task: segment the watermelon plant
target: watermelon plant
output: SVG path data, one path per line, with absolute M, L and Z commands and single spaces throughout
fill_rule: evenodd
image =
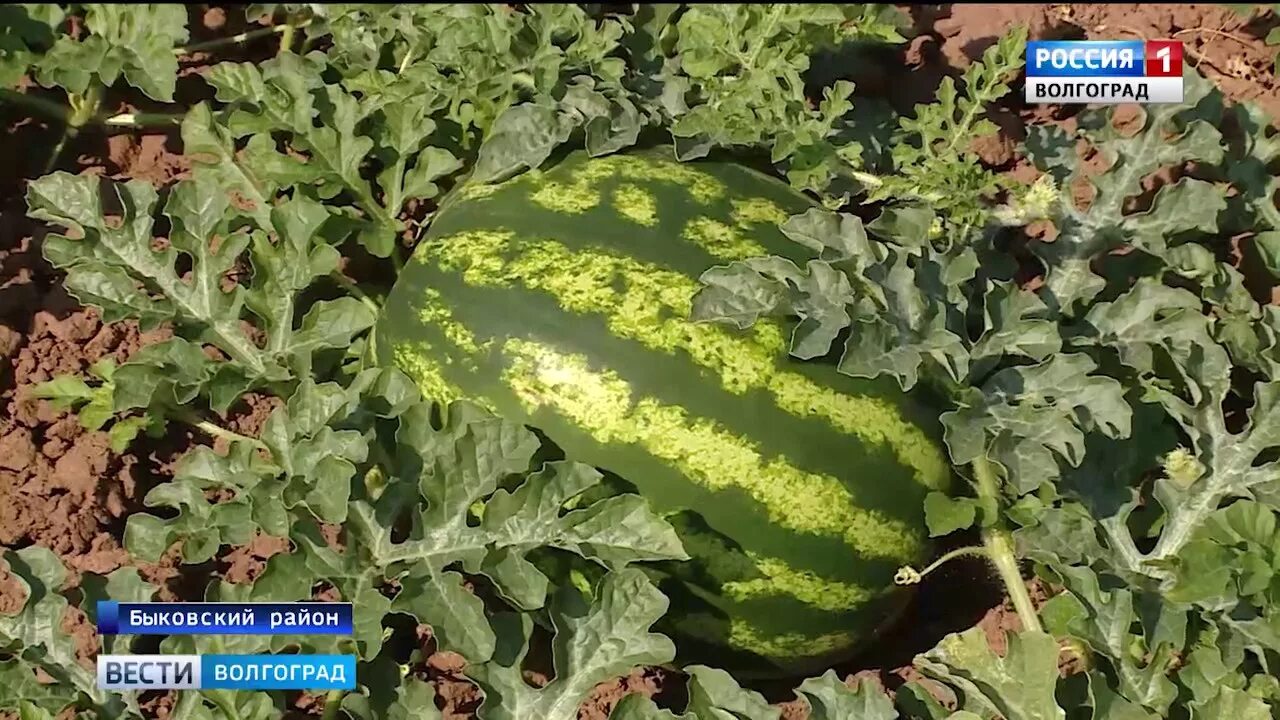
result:
M 1274 275 L 1276 150 L 1268 119 L 1189 70 L 1185 104 L 1145 107 L 1134 129 L 1104 110 L 1083 110 L 1069 134 L 1056 124 L 1031 125 L 1023 147 L 1036 177 L 1022 184 L 983 165 L 970 143 L 997 130 L 986 114 L 1017 82 L 1027 31 L 1015 27 L 922 106 L 887 114 L 845 80 L 816 81 L 833 57 L 870 62 L 910 34 L 900 11 L 883 5 L 254 5 L 235 9 L 259 27 L 190 45 L 186 10 L 173 5 L 0 6 L 0 73 L 6 110 L 62 118 L 71 144 L 84 126 L 128 133 L 151 123 L 173 124 L 192 172 L 166 186 L 57 170 L 26 182 L 26 214 L 49 229 L 41 248 L 69 294 L 110 322 L 167 329 L 166 339 L 32 388 L 28 396 L 74 412 L 118 452 L 187 433 L 195 443 L 120 525 L 127 565 L 73 579 L 54 551 L 38 545 L 2 549 L 0 583 L 0 712 L 23 717 L 273 719 L 307 713 L 366 720 L 447 716 L 425 649 L 456 656 L 481 720 L 575 720 L 598 688 L 640 667 L 662 667 L 686 696 L 671 702 L 633 691 L 603 710 L 613 720 L 779 720 L 758 680 L 784 681 L 814 720 L 1002 720 L 1279 718 L 1280 422 L 1276 393 L 1280 313 L 1229 258 L 1226 237 Z M 139 568 L 170 561 L 202 579 L 190 600 L 279 601 L 340 598 L 356 605 L 352 637 L 98 637 L 96 652 L 356 654 L 359 690 L 316 698 L 287 692 L 175 691 L 166 700 L 102 690 L 63 623 L 105 600 L 159 598 Z M 890 694 L 835 670 L 911 617 L 911 588 L 957 557 L 975 558 L 1004 588 L 1022 626 L 993 645 L 980 627 L 946 635 L 912 661 L 916 676 Z M 203 100 L 146 116 L 109 103 L 130 86 L 154 101 L 173 102 L 180 60 L 195 51 L 227 54 L 202 73 Z M 207 576 L 208 565 L 260 537 L 283 545 L 249 582 Z M 232 421 L 249 399 L 274 408 L 253 432 Z M 935 538 L 974 538 L 945 553 Z M 1106 161 L 1101 170 L 1081 160 L 1080 146 Z

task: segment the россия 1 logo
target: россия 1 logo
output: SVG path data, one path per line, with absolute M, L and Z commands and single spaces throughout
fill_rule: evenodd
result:
M 1179 103 L 1183 101 L 1183 49 L 1181 41 L 1172 40 L 1129 41 L 1031 41 L 1026 46 L 1027 78 L 1024 97 L 1028 103 L 1044 104 L 1049 103 L 1105 104 L 1138 103 L 1144 104 Z

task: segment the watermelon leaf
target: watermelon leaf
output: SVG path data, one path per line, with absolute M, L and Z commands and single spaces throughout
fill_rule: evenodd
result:
M 871 683 L 862 681 L 854 689 L 840 680 L 834 671 L 830 670 L 820 677 L 807 679 L 798 687 L 799 694 L 809 703 L 811 720 L 841 720 L 845 718 L 854 718 L 858 720 L 895 720 L 898 716 L 891 700 Z
M 22 659 L 16 657 L 0 663 L 0 704 L 0 708 L 9 711 L 19 710 L 20 717 L 51 718 L 78 698 L 78 693 L 74 687 L 55 683 L 43 683 L 38 681 L 35 667 Z
M 487 182 L 505 179 L 518 172 L 539 167 L 559 145 L 568 140 L 572 128 L 552 106 L 525 103 L 508 109 L 495 120 L 490 135 L 480 150 L 471 180 L 477 182 Z
M 759 693 L 741 688 L 731 675 L 721 670 L 705 666 L 695 666 L 687 669 L 690 674 L 689 689 L 689 709 L 696 718 L 721 716 L 725 713 L 762 720 L 778 720 L 780 712 L 769 705 Z
M 922 263 L 912 270 L 909 252 L 898 248 L 891 248 L 885 261 L 867 269 L 866 274 L 877 286 L 879 307 L 866 302 L 859 303 L 860 314 L 846 342 L 839 366 L 841 371 L 851 376 L 873 378 L 887 372 L 894 375 L 904 390 L 914 387 L 918 381 L 921 368 L 926 365 L 942 370 L 949 380 L 957 382 L 968 375 L 969 353 L 953 327 L 954 317 L 943 296 L 929 292 L 930 284 L 921 275 L 943 276 L 946 268 L 940 263 L 929 266 Z
M 508 599 L 527 609 L 541 608 L 549 588 L 548 581 L 523 555 L 539 546 L 553 546 L 620 569 L 631 561 L 686 558 L 673 530 L 633 497 L 612 497 L 562 515 L 563 505 L 604 479 L 598 471 L 574 463 L 551 463 L 531 475 L 513 493 L 497 487 L 503 476 L 526 472 L 539 443 L 530 431 L 512 423 L 485 416 L 464 405 L 453 405 L 444 429 L 434 430 L 425 416 L 430 406 L 420 404 L 404 416 L 398 438 L 421 462 L 420 492 L 428 507 L 416 517 L 421 536 L 381 550 L 394 562 L 415 561 L 402 583 L 414 592 L 404 592 L 395 606 L 432 620 L 443 647 L 454 649 L 475 662 L 487 658 L 494 650 L 478 600 L 461 589 L 458 574 L 436 569 L 460 561 L 467 570 L 488 575 Z M 466 521 L 474 503 L 485 502 L 481 526 L 473 527 Z M 387 514 L 392 510 L 356 503 L 364 517 Z M 384 500 L 397 503 L 400 499 L 388 493 Z
M 634 496 L 614 496 L 565 512 L 564 505 L 603 480 L 599 472 L 573 463 L 550 463 L 510 491 L 498 488 L 500 480 L 527 472 L 538 442 L 528 430 L 458 405 L 442 430 L 431 426 L 431 405 L 417 404 L 381 414 L 400 418 L 401 461 L 384 469 L 393 475 L 373 496 L 369 487 L 355 487 L 357 498 L 348 503 L 357 467 L 364 464 L 371 444 L 387 439 L 345 428 L 366 421 L 367 411 L 338 385 L 306 383 L 265 422 L 260 441 L 271 460 L 263 460 L 248 441 L 235 441 L 227 457 L 200 448 L 183 457 L 173 482 L 151 490 L 147 505 L 168 505 L 181 511 L 169 521 L 145 514 L 131 515 L 125 532 L 127 549 L 144 559 L 158 558 L 172 543 L 181 539 L 187 563 L 209 559 L 222 545 L 247 543 L 256 532 L 292 537 L 300 551 L 272 558 L 272 569 L 258 581 L 263 597 L 298 596 L 323 579 L 356 604 L 356 638 L 361 656 L 375 657 L 382 642 L 382 617 L 390 612 L 406 612 L 432 625 L 441 648 L 458 652 L 474 663 L 486 661 L 496 644 L 479 598 L 463 587 L 463 575 L 446 567 L 459 562 L 468 572 L 486 575 L 518 606 L 536 610 L 544 604 L 550 583 L 523 555 L 538 547 L 556 547 L 619 569 L 634 561 L 686 558 L 674 531 Z M 343 548 L 331 547 L 316 522 L 345 522 Z M 412 517 L 414 530 L 404 541 L 392 541 L 389 524 L 399 517 Z M 398 385 L 384 380 L 361 380 L 371 397 Z M 480 525 L 468 522 L 477 502 L 485 508 Z M 205 497 L 210 489 L 232 494 L 214 504 Z M 393 579 L 399 590 L 388 597 L 379 590 Z M 311 578 L 299 587 L 287 582 L 290 577 Z M 264 649 L 265 638 L 247 652 Z
M 610 716 L 610 720 L 716 720 L 729 717 L 747 720 L 778 720 L 781 716 L 780 710 L 769 704 L 756 692 L 742 689 L 728 673 L 705 666 L 686 667 L 689 699 L 686 711 L 679 715 L 658 708 L 653 701 L 639 694 L 628 695 L 621 700 Z M 891 700 L 879 689 L 866 682 L 852 688 L 840 681 L 834 671 L 829 671 L 822 676 L 806 680 L 798 687 L 797 694 L 807 704 L 812 720 L 894 720 L 899 717 Z
M 1280 260 L 1275 233 L 1280 230 L 1280 211 L 1271 199 L 1280 187 L 1280 179 L 1270 173 L 1268 169 L 1280 154 L 1280 141 L 1270 134 L 1271 118 L 1257 105 L 1244 104 L 1231 108 L 1231 119 L 1240 125 L 1242 138 L 1227 147 L 1228 176 L 1241 191 L 1236 201 L 1244 205 L 1242 209 L 1226 215 L 1224 219 L 1232 223 L 1228 231 L 1248 231 L 1257 233 L 1253 240 L 1263 261 L 1274 276 L 1280 276 Z
M 1119 682 L 1117 704 L 1137 703 L 1163 715 L 1177 696 L 1177 689 L 1167 674 L 1175 661 L 1173 653 L 1186 644 L 1188 619 L 1186 606 L 1166 601 L 1153 593 L 1136 592 L 1124 587 L 1110 587 L 1110 580 L 1086 567 L 1062 568 L 1062 578 L 1070 592 L 1053 598 L 1044 608 L 1047 630 L 1077 638 L 1107 660 L 1114 670 Z M 1141 629 L 1135 635 L 1130 628 L 1141 619 Z M 1107 692 L 1095 688 L 1095 694 Z M 1146 647 L 1147 653 L 1137 652 Z
M 533 717 L 551 720 L 572 720 L 578 716 L 578 707 L 595 685 L 638 666 L 666 663 L 674 658 L 675 646 L 664 636 L 649 632 L 649 628 L 667 609 L 668 601 L 638 569 L 625 569 L 607 574 L 588 605 L 575 589 L 564 588 L 550 608 L 555 631 L 554 647 L 555 679 L 541 689 L 531 688 L 524 680 L 521 669 L 532 624 L 526 615 L 500 614 L 492 617 L 494 631 L 501 640 L 491 661 L 468 671 L 484 691 L 485 699 L 477 714 L 483 720 L 516 720 Z
M 155 563 L 175 541 L 182 541 L 182 558 L 188 562 L 203 562 L 213 557 L 223 545 L 248 542 L 259 527 L 269 527 L 280 533 L 284 514 L 271 509 L 271 494 L 279 490 L 278 483 L 266 482 L 251 470 L 250 449 L 235 450 L 230 458 L 221 458 L 206 448 L 199 448 L 183 458 L 175 472 L 173 482 L 153 488 L 143 501 L 149 507 L 168 507 L 179 511 L 175 517 L 166 520 L 146 513 L 134 514 L 128 519 L 124 535 L 124 545 L 132 556 Z M 205 490 L 232 491 L 235 497 L 228 502 L 212 503 L 206 497 Z M 261 505 L 256 518 L 254 508 Z
M 250 217 L 259 228 L 268 232 L 276 232 L 272 209 L 277 192 L 292 185 L 314 183 L 319 177 L 319 172 L 308 163 L 278 151 L 266 135 L 251 136 L 243 151 L 237 152 L 236 137 L 231 130 L 217 120 L 208 104 L 200 103 L 189 109 L 182 121 L 181 131 L 185 152 L 194 159 L 194 174 L 226 193 L 235 193 L 239 200 L 237 210 Z
M 1123 397 L 1123 388 L 1116 380 L 1095 374 L 1096 364 L 1084 354 L 1058 354 L 1037 365 L 1011 368 L 997 372 L 980 388 L 971 389 L 961 401 L 963 409 L 946 413 L 942 419 L 952 457 L 957 463 L 968 463 L 986 454 L 1007 471 L 1011 483 L 1022 493 L 1033 491 L 1040 482 L 1059 477 L 1059 458 L 1071 466 L 1079 466 L 1085 451 L 1085 433 L 1093 429 L 1112 439 L 1127 437 L 1131 429 L 1132 410 Z
M 977 504 L 970 498 L 952 498 L 941 492 L 932 492 L 926 497 L 925 504 L 926 521 L 931 536 L 936 537 L 947 535 L 955 531 L 971 527 L 977 518 Z
M 1089 180 L 1095 195 L 1085 210 L 1078 209 L 1070 195 L 1063 193 L 1049 215 L 1060 233 L 1051 243 L 1036 242 L 1031 248 L 1047 267 L 1042 297 L 1051 307 L 1069 316 L 1078 312 L 1077 303 L 1092 301 L 1106 284 L 1089 266 L 1092 260 L 1127 243 L 1142 244 L 1144 239 L 1172 236 L 1187 230 L 1213 228 L 1214 218 L 1223 205 L 1220 193 L 1204 191 L 1199 202 L 1181 205 L 1182 212 L 1152 212 L 1129 215 L 1124 210 L 1124 200 L 1139 189 L 1140 180 L 1161 167 L 1191 161 L 1217 163 L 1223 156 L 1220 132 L 1207 119 L 1198 118 L 1192 108 L 1212 90 L 1211 84 L 1190 69 L 1185 76 L 1185 105 L 1154 105 L 1146 108 L 1144 122 L 1135 134 L 1124 135 L 1109 124 L 1109 113 L 1090 114 L 1082 125 L 1108 158 L 1119 159 L 1107 171 Z M 1074 155 L 1061 153 L 1048 155 L 1036 151 L 1053 145 L 1043 139 L 1028 137 L 1027 150 L 1037 167 L 1054 175 L 1064 187 L 1084 178 L 1084 170 Z M 1180 191 L 1165 187 L 1169 199 L 1198 185 L 1200 181 L 1187 180 Z M 1166 131 L 1176 133 L 1171 142 Z
M 120 602 L 147 602 L 152 600 L 157 588 L 143 578 L 135 568 L 121 567 L 104 576 L 90 574 L 83 577 L 81 585 L 82 595 L 80 606 L 88 620 L 97 626 L 97 602 L 103 600 L 114 600 Z M 138 636 L 118 635 L 100 635 L 102 651 L 106 653 L 124 654 L 130 651 Z
M 891 151 L 894 173 L 877 177 L 868 194 L 869 201 L 923 201 L 946 218 L 955 232 L 960 233 L 985 225 L 989 218 L 991 198 L 1000 190 L 1009 186 L 1008 181 L 980 164 L 971 144 L 974 138 L 992 135 L 998 131 L 996 125 L 982 114 L 982 109 L 1009 93 L 1009 83 L 1023 67 L 1027 32 L 1025 27 L 1014 27 L 965 69 L 960 90 L 952 78 L 944 77 L 933 102 L 916 105 L 913 113 L 899 119 L 899 132 Z
M 623 697 L 614 708 L 609 716 L 609 720 L 690 720 L 688 715 L 677 715 L 668 710 L 660 708 L 645 696 L 637 693 L 632 693 Z
M 963 711 L 971 712 L 980 717 L 996 716 L 1013 720 L 1063 720 L 1067 715 L 1054 699 L 1057 680 L 1058 644 L 1052 636 L 1042 632 L 1026 631 L 1008 636 L 1008 652 L 1001 658 L 990 648 L 982 629 L 974 628 L 947 637 L 935 648 L 915 660 L 915 664 L 924 674 L 955 686 L 960 690 Z
M 1207 720 L 1211 718 L 1232 717 L 1241 720 L 1268 720 L 1273 717 L 1270 708 L 1266 703 L 1242 690 L 1224 686 L 1211 702 L 1191 705 L 1191 719 L 1196 720 Z
M 1017 287 L 1011 282 L 992 281 L 983 302 L 984 320 L 984 331 L 973 345 L 971 352 L 972 371 L 975 376 L 983 376 L 1004 358 L 1025 358 L 1039 363 L 1060 351 L 1062 340 L 1058 326 L 1049 316 L 1047 305 L 1036 295 Z
M 0 6 L 0 27 L 5 27 L 5 41 L 0 52 L 0 88 L 11 89 L 17 87 L 33 64 L 39 60 L 42 53 L 54 44 L 58 27 L 65 17 L 65 11 L 61 6 L 52 4 L 14 3 Z
M 1191 476 L 1167 466 L 1164 478 L 1158 481 L 1154 492 L 1166 515 L 1156 546 L 1148 553 L 1139 553 L 1123 538 L 1127 570 L 1166 580 L 1172 579 L 1167 563 L 1192 541 L 1197 529 L 1205 527 L 1224 499 L 1241 496 L 1273 484 L 1277 463 L 1264 461 L 1260 456 L 1280 445 L 1280 407 L 1271 383 L 1259 382 L 1254 389 L 1248 423 L 1238 431 L 1228 431 L 1222 407 L 1232 388 L 1227 376 L 1231 356 L 1211 335 L 1209 318 L 1197 311 L 1199 302 L 1187 291 L 1158 287 L 1148 282 L 1138 284 L 1113 304 L 1099 304 L 1088 316 L 1103 341 L 1120 352 L 1120 359 L 1137 372 L 1150 401 L 1157 403 L 1190 439 L 1197 469 Z M 1156 352 L 1175 361 L 1171 372 L 1153 362 Z M 1222 453 L 1210 449 L 1218 447 L 1231 449 Z
M 172 102 L 178 73 L 178 63 L 173 48 L 188 40 L 187 14 L 184 8 L 170 4 L 85 4 L 83 18 L 88 34 L 83 39 L 61 34 L 44 53 L 33 61 L 36 79 L 45 87 L 61 86 L 71 93 L 83 94 L 94 86 L 110 87 L 121 77 L 152 99 L 164 102 Z M 61 22 L 62 11 L 51 11 L 31 12 L 30 18 L 47 23 L 51 29 Z
M 226 354 L 227 362 L 213 361 L 181 337 L 146 349 L 116 371 L 115 411 L 149 407 L 156 402 L 181 407 L 203 392 L 215 410 L 224 411 L 247 390 L 309 374 L 316 352 L 345 346 L 374 323 L 373 312 L 354 297 L 316 302 L 297 324 L 296 300 L 315 280 L 337 268 L 338 253 L 316 235 L 328 213 L 315 202 L 300 196 L 273 209 L 269 215 L 280 236 L 276 243 L 263 233 L 248 234 L 229 228 L 230 194 L 210 186 L 210 178 L 178 182 L 164 206 L 172 228 L 166 249 L 153 249 L 152 214 L 157 203 L 156 191 L 140 181 L 108 185 L 105 198 L 96 178 L 55 173 L 30 184 L 28 195 L 32 216 L 60 224 L 77 237 L 51 235 L 44 246 L 48 259 L 68 272 L 67 285 L 80 301 L 101 308 L 105 320 L 139 317 L 144 328 L 171 323 L 193 340 L 210 343 Z M 247 249 L 253 273 L 248 284 L 223 285 Z M 240 322 L 252 316 L 267 339 L 261 346 L 253 341 Z M 175 266 L 180 254 L 192 260 L 192 276 L 182 279 Z M 118 222 L 106 219 L 107 199 L 122 206 L 123 218 Z
M 0 614 L 0 648 L 17 653 L 13 660 L 0 665 L 6 675 L 14 679 L 14 684 L 5 683 L 0 690 L 0 707 L 15 708 L 19 699 L 40 703 L 39 707 L 48 712 L 59 712 L 70 701 L 85 697 L 102 718 L 118 718 L 138 711 L 135 697 L 98 689 L 95 672 L 79 662 L 73 636 L 62 631 L 64 618 L 69 608 L 68 600 L 60 594 L 66 574 L 63 564 L 51 550 L 38 546 L 31 546 L 17 551 L 5 550 L 0 558 L 10 577 L 24 593 L 25 599 L 16 614 Z M 36 686 L 31 682 L 33 665 L 54 679 L 54 684 Z
M 401 678 L 397 668 L 392 669 L 396 671 L 393 680 L 396 685 L 393 698 L 384 696 L 348 694 L 344 697 L 342 707 L 351 713 L 359 720 L 441 720 L 443 716 L 434 704 L 435 692 L 432 686 L 423 680 L 413 677 Z
M 345 419 L 346 395 L 336 384 L 317 385 L 308 380 L 302 384 L 286 406 L 277 408 L 263 426 L 261 446 L 271 452 L 269 463 L 256 454 L 257 447 L 247 441 L 235 441 L 228 456 L 219 455 L 208 448 L 198 448 L 180 459 L 173 482 L 155 487 L 144 500 L 149 507 L 164 506 L 180 509 L 178 516 L 168 520 L 141 513 L 130 516 L 125 529 L 125 547 L 137 556 L 154 563 L 177 539 L 182 541 L 184 560 L 199 563 L 212 557 L 222 545 L 247 543 L 258 529 L 277 538 L 289 533 L 288 510 L 304 509 L 323 521 L 340 522 L 346 517 L 351 478 L 368 453 L 365 439 L 358 431 L 333 429 L 328 425 Z M 214 503 L 206 498 L 209 491 L 231 492 L 231 497 Z
M 679 159 L 701 158 L 714 147 L 767 149 L 796 187 L 825 191 L 861 149 L 843 120 L 851 106 L 852 83 L 837 80 L 824 88 L 815 108 L 795 89 L 803 86 L 811 55 L 858 43 L 902 43 L 907 24 L 902 13 L 887 5 L 732 6 L 639 6 L 633 15 L 558 4 L 512 13 L 495 6 L 450 7 L 406 6 L 384 12 L 353 4 L 327 12 L 324 27 L 334 42 L 328 56 L 347 89 L 388 102 L 411 99 L 441 121 L 462 130 L 453 154 L 476 158 L 470 182 L 490 182 L 539 165 L 558 147 L 578 136 L 593 157 L 632 147 L 646 128 L 659 127 L 671 133 Z
M 184 134 L 200 141 L 196 150 L 216 161 L 207 163 L 218 176 L 231 178 L 236 187 L 249 187 L 255 197 L 269 199 L 274 189 L 300 183 L 320 185 L 315 192 L 327 200 L 342 190 L 350 194 L 357 212 L 345 212 L 361 243 L 375 256 L 388 257 L 394 250 L 396 237 L 405 227 L 397 217 L 410 199 L 431 199 L 439 191 L 434 182 L 459 168 L 448 150 L 425 145 L 435 126 L 421 109 L 408 104 L 362 102 L 341 86 L 326 84 L 320 76 L 322 66 L 312 57 L 283 54 L 265 63 L 223 63 L 215 66 L 207 77 L 219 100 L 236 106 L 224 129 L 208 118 L 208 111 L 197 107 L 184 126 Z M 289 132 L 293 145 L 307 157 L 299 163 L 277 152 L 269 134 L 278 131 Z M 248 137 L 250 151 L 234 170 L 222 167 L 233 154 L 229 148 L 236 139 Z M 380 158 L 384 167 L 375 185 L 361 175 L 361 165 L 370 154 Z M 382 131 L 371 137 L 357 126 L 377 112 Z M 261 210 L 256 211 L 258 224 L 262 226 Z
M 696 320 L 713 319 L 732 322 L 740 328 L 748 327 L 763 316 L 796 313 L 804 318 L 793 335 L 792 354 L 807 360 L 825 354 L 837 335 L 851 323 L 845 304 L 853 299 L 853 292 L 848 279 L 824 261 L 814 260 L 802 271 L 790 261 L 782 258 L 757 258 L 707 270 L 701 279 L 709 288 L 697 297 L 691 317 Z

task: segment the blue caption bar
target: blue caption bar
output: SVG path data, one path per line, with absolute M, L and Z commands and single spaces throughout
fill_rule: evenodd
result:
M 280 656 L 244 655 L 201 655 L 201 689 L 257 690 L 355 690 L 355 657 L 342 655 L 302 655 Z
M 1027 77 L 1049 77 L 1116 78 L 1145 76 L 1145 45 L 1143 41 L 1032 41 L 1027 43 L 1025 52 Z
M 97 685 L 102 690 L 224 689 L 231 690 L 356 690 L 356 656 L 335 655 L 99 655 L 97 662 Z
M 283 603 L 184 603 L 99 601 L 97 607 L 97 626 L 99 634 L 184 635 L 192 634 L 211 635 L 239 634 L 250 635 L 302 634 L 309 635 L 353 635 L 353 608 L 351 603 L 307 602 Z

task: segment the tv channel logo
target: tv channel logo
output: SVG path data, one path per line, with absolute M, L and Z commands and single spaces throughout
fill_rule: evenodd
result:
M 1028 103 L 1120 104 L 1124 103 L 1161 104 L 1183 102 L 1183 44 L 1178 40 L 1122 41 L 1031 41 L 1026 46 L 1027 78 L 1024 97 Z

